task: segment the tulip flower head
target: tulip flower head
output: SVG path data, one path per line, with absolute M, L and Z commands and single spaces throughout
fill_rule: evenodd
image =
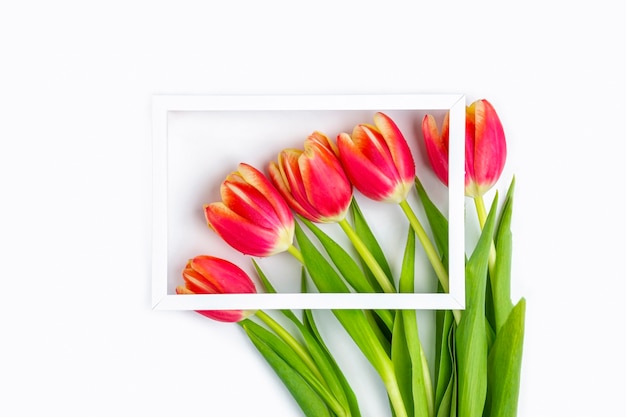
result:
M 465 174 L 465 195 L 472 197 L 478 197 L 484 195 L 498 180 L 503 170 L 507 152 L 504 130 L 495 109 L 487 100 L 482 99 L 474 102 L 466 108 Z M 448 114 L 444 119 L 441 134 L 439 132 L 433 115 L 427 115 L 423 120 L 422 127 L 427 153 L 432 167 L 436 175 L 444 184 L 448 185 L 448 163 L 449 121 Z
M 222 202 L 212 203 L 204 206 L 205 215 L 208 225 L 232 247 L 246 255 L 263 257 L 273 255 L 285 251 L 292 245 L 294 237 L 294 219 L 289 207 L 280 194 L 263 174 L 255 168 L 247 164 L 240 163 L 237 171 L 230 174 L 222 184 L 220 190 Z
M 182 273 L 185 285 L 176 287 L 176 294 L 222 294 L 233 293 L 237 294 L 256 293 L 255 285 L 246 273 L 234 264 L 226 260 L 205 255 L 201 255 L 189 260 Z M 243 310 L 199 310 L 198 313 L 214 320 L 226 322 L 237 322 L 253 314 L 255 311 Z
M 348 176 L 353 185 L 362 193 L 373 200 L 380 201 L 398 203 L 405 200 L 414 183 L 415 175 L 415 164 L 409 146 L 396 124 L 384 113 L 379 112 L 374 115 L 375 126 L 364 124 L 357 125 L 353 130 L 352 135 L 341 133 L 337 139 L 337 144 L 339 155 Z
M 278 162 L 272 162 L 269 167 L 269 172 L 271 180 L 292 209 L 304 217 L 314 222 L 325 223 L 337 222 L 345 219 L 352 197 L 352 186 L 334 150 L 333 145 L 325 135 L 319 132 L 314 132 L 304 141 L 304 150 L 290 149 L 283 150 L 278 156 Z

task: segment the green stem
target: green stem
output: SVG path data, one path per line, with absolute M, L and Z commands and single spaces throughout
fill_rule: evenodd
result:
M 445 267 L 441 261 L 437 252 L 416 215 L 410 206 L 406 199 L 399 203 L 399 204 L 409 221 L 411 226 L 419 239 L 444 291 L 444 292 L 449 293 L 449 277 Z M 460 310 L 452 310 L 457 325 L 460 322 L 461 314 Z
M 400 204 L 400 206 L 409 220 L 409 222 L 426 253 L 426 256 L 432 265 L 444 291 L 449 293 L 450 285 L 448 277 L 448 273 L 443 265 L 439 256 L 422 225 L 409 204 L 405 199 Z
M 304 261 L 303 257 L 301 253 L 294 245 L 290 245 L 287 250 L 290 254 L 294 256 L 300 263 L 304 265 Z
M 405 408 L 401 395 L 397 379 L 390 358 L 379 341 L 375 333 L 374 328 L 367 320 L 367 316 L 363 316 L 365 320 L 362 327 L 357 329 L 342 320 L 342 316 L 345 320 L 349 319 L 342 314 L 338 315 L 338 311 L 355 311 L 353 310 L 336 310 L 335 313 L 342 323 L 343 327 L 347 330 L 351 337 L 375 368 L 380 376 L 385 386 L 386 390 L 394 411 L 394 417 L 409 417 Z M 292 246 L 287 250 L 301 262 L 304 266 L 308 268 L 300 251 L 296 248 Z M 358 242 L 365 247 L 362 241 L 358 238 Z M 350 233 L 351 228 L 345 233 Z
M 390 348 L 390 343 L 386 336 L 382 331 L 376 320 L 374 315 L 374 311 L 370 310 L 363 310 L 369 324 L 377 338 L 379 342 L 388 353 Z M 375 310 L 375 314 L 383 320 L 385 326 L 389 329 L 393 329 L 393 317 L 391 317 L 391 312 L 388 310 Z M 385 313 L 384 317 L 381 313 Z
M 320 381 L 324 380 L 319 370 L 313 360 L 308 353 L 296 339 L 285 329 L 271 317 L 261 310 L 258 310 L 255 315 L 266 324 L 284 341 L 292 348 L 297 355 L 301 358 Z
M 407 412 L 401 395 L 400 390 L 395 373 L 391 364 L 389 364 L 385 372 L 380 374 L 381 376 L 387 391 L 389 399 L 392 405 L 394 412 L 394 417 L 409 417 Z
M 403 200 L 400 204 L 400 206 L 407 217 L 412 227 L 421 243 L 430 262 L 445 292 L 449 292 L 449 278 L 446 270 L 437 252 L 421 224 L 419 220 L 406 200 Z
M 486 207 L 483 200 L 482 196 L 478 196 L 473 198 L 474 200 L 478 218 L 481 231 L 483 229 L 487 218 L 487 214 Z M 495 276 L 496 252 L 495 245 L 492 239 L 489 257 L 488 264 L 490 276 L 493 277 Z
M 395 293 L 396 291 L 390 280 L 364 243 L 345 218 L 338 222 L 340 226 L 346 234 L 368 267 L 369 267 L 377 281 L 381 286 L 385 293 Z
M 432 381 L 430 374 L 428 362 L 426 355 L 423 348 L 420 348 L 420 356 L 422 364 L 423 375 L 424 381 L 424 385 L 428 402 L 428 406 L 429 416 L 434 416 L 434 395 Z
M 485 205 L 482 197 L 483 196 L 473 197 L 475 204 L 478 218 L 481 230 L 484 228 L 484 224 L 485 224 L 487 216 L 487 213 Z
M 297 340 L 284 328 L 270 316 L 261 310 L 257 310 L 256 316 L 278 335 L 303 361 L 310 370 L 321 385 L 318 387 L 313 387 L 333 411 L 337 416 L 348 417 L 351 415 L 327 389 L 326 382 L 313 359 Z

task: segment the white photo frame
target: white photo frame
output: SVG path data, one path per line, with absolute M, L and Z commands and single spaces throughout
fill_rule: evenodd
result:
M 349 309 L 411 309 L 416 310 L 465 309 L 464 159 L 465 123 L 465 96 L 461 94 L 393 94 L 387 95 L 155 95 L 152 101 L 153 154 L 152 308 L 159 310 Z M 224 242 L 221 247 L 204 239 L 214 239 L 215 233 L 202 224 L 201 207 L 205 196 L 218 196 L 219 185 L 228 173 L 236 169 L 237 159 L 258 158 L 266 162 L 269 150 L 276 155 L 284 147 L 300 147 L 306 136 L 295 132 L 289 140 L 285 134 L 282 142 L 268 146 L 267 140 L 277 136 L 273 129 L 282 125 L 320 131 L 339 127 L 350 133 L 356 119 L 361 123 L 373 123 L 371 117 L 377 111 L 383 111 L 392 117 L 429 112 L 450 113 L 449 184 L 446 190 L 449 227 L 449 293 L 419 292 L 410 294 L 354 293 L 345 294 L 288 292 L 284 293 L 176 295 L 174 286 L 182 284 L 181 272 L 188 258 L 205 253 L 232 261 L 238 254 Z M 338 115 L 337 120 L 346 119 L 340 126 L 328 115 Z M 205 128 L 213 129 L 210 140 L 205 134 Z M 332 138 L 339 132 L 327 131 L 328 136 Z M 325 120 L 332 120 L 323 126 Z

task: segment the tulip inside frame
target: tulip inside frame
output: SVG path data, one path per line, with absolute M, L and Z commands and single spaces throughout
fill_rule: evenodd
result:
M 152 308 L 175 310 L 308 308 L 312 309 L 357 308 L 460 309 L 464 306 L 463 155 L 463 138 L 465 119 L 465 97 L 461 94 L 326 95 L 184 96 L 178 95 L 153 97 L 153 193 Z M 297 262 L 290 263 L 288 255 L 262 260 L 269 277 L 277 280 L 286 287 L 277 294 L 232 294 L 176 296 L 174 290 L 178 282 L 181 263 L 210 246 L 213 255 L 228 258 L 254 275 L 249 258 L 232 256 L 232 251 L 207 231 L 201 205 L 217 200 L 218 183 L 242 161 L 263 168 L 282 148 L 299 147 L 310 131 L 319 130 L 331 137 L 336 133 L 350 130 L 358 123 L 370 123 L 376 111 L 383 111 L 396 121 L 409 141 L 417 141 L 416 132 L 420 125 L 404 122 L 414 112 L 418 121 L 425 113 L 450 112 L 450 183 L 445 195 L 449 219 L 450 273 L 450 293 L 388 294 L 300 294 L 298 275 L 283 272 L 299 268 Z M 399 255 L 405 238 L 404 231 L 402 236 L 382 236 L 383 240 L 391 245 L 390 254 Z M 417 175 L 422 177 L 424 158 L 416 155 Z M 395 233 L 398 226 L 380 227 Z M 417 143 L 411 143 L 412 149 L 420 153 Z M 368 203 L 363 203 L 362 210 L 369 210 Z M 393 216 L 402 217 L 396 211 Z

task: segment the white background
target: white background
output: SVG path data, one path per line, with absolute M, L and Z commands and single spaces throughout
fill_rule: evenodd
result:
M 150 99 L 153 94 L 408 93 L 465 93 L 469 100 L 487 98 L 494 104 L 505 126 L 510 151 L 505 175 L 518 177 L 514 223 L 514 296 L 528 298 L 527 327 L 520 410 L 521 417 L 609 415 L 623 410 L 622 316 L 624 265 L 623 166 L 625 67 L 623 57 L 624 17 L 617 2 L 448 2 L 436 6 L 421 2 L 324 1 L 298 2 L 272 0 L 231 2 L 43 1 L 3 2 L 0 8 L 0 319 L 0 416 L 54 415 L 77 416 L 145 415 L 156 416 L 297 416 L 299 410 L 236 325 L 218 324 L 191 313 L 150 310 Z M 374 404 L 363 416 L 381 416 Z

